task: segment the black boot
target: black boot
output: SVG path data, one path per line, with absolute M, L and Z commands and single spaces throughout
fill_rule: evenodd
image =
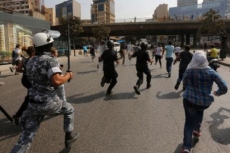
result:
M 178 90 L 180 83 L 181 82 L 177 82 L 174 88 L 176 89 L 174 90 Z
M 140 95 L 139 86 L 137 86 L 137 85 L 133 87 L 135 91 L 136 94 Z
M 72 143 L 76 141 L 79 136 L 79 133 L 77 133 L 74 135 L 73 136 L 71 132 L 66 132 L 65 137 L 65 148 L 71 148 Z

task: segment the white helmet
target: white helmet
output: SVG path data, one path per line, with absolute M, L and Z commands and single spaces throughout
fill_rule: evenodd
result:
M 54 41 L 52 37 L 51 38 L 50 34 L 42 32 L 38 33 L 33 36 L 33 42 L 36 48 L 37 47 L 38 47 L 46 45 L 52 43 Z

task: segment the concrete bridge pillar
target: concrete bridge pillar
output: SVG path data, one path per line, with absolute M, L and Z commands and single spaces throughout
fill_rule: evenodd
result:
M 184 36 L 185 35 L 181 34 L 181 45 L 183 48 L 184 44 Z
M 190 34 L 186 34 L 186 45 L 190 45 Z
M 193 34 L 193 47 L 198 48 L 200 47 L 200 42 L 201 34 L 199 30 L 197 32 Z

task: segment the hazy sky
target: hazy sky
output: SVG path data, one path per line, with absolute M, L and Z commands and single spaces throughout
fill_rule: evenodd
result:
M 116 19 L 120 19 L 133 18 L 135 17 L 140 18 L 151 18 L 153 14 L 154 11 L 159 4 L 164 4 L 162 3 L 168 4 L 168 7 L 176 7 L 177 5 L 177 0 L 115 0 L 115 11 Z M 93 0 L 75 0 L 81 4 L 81 18 L 84 19 L 90 19 L 90 9 L 91 5 L 93 2 Z M 63 2 L 67 0 L 45 0 L 45 5 L 48 7 L 55 7 L 55 5 Z M 198 0 L 198 3 L 200 3 L 204 0 Z

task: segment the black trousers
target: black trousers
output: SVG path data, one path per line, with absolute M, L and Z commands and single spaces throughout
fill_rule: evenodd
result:
M 151 81 L 151 76 L 152 78 L 151 73 L 151 72 L 149 68 L 147 67 L 136 67 L 137 71 L 137 73 L 138 79 L 136 84 L 138 88 L 139 88 L 142 83 L 143 83 L 143 78 L 144 76 L 142 75 L 146 74 L 146 77 L 147 85 L 150 85 Z
M 107 92 L 111 92 L 113 88 L 114 88 L 117 83 L 117 81 L 118 73 L 116 71 L 104 70 L 104 78 L 106 81 L 105 82 L 110 84 L 107 90 Z
M 186 71 L 186 68 L 179 68 L 179 76 L 177 82 L 180 83 L 182 81 L 184 72 Z
M 155 55 L 155 62 L 157 65 L 158 59 L 161 67 L 161 60 L 162 56 L 160 55 Z

